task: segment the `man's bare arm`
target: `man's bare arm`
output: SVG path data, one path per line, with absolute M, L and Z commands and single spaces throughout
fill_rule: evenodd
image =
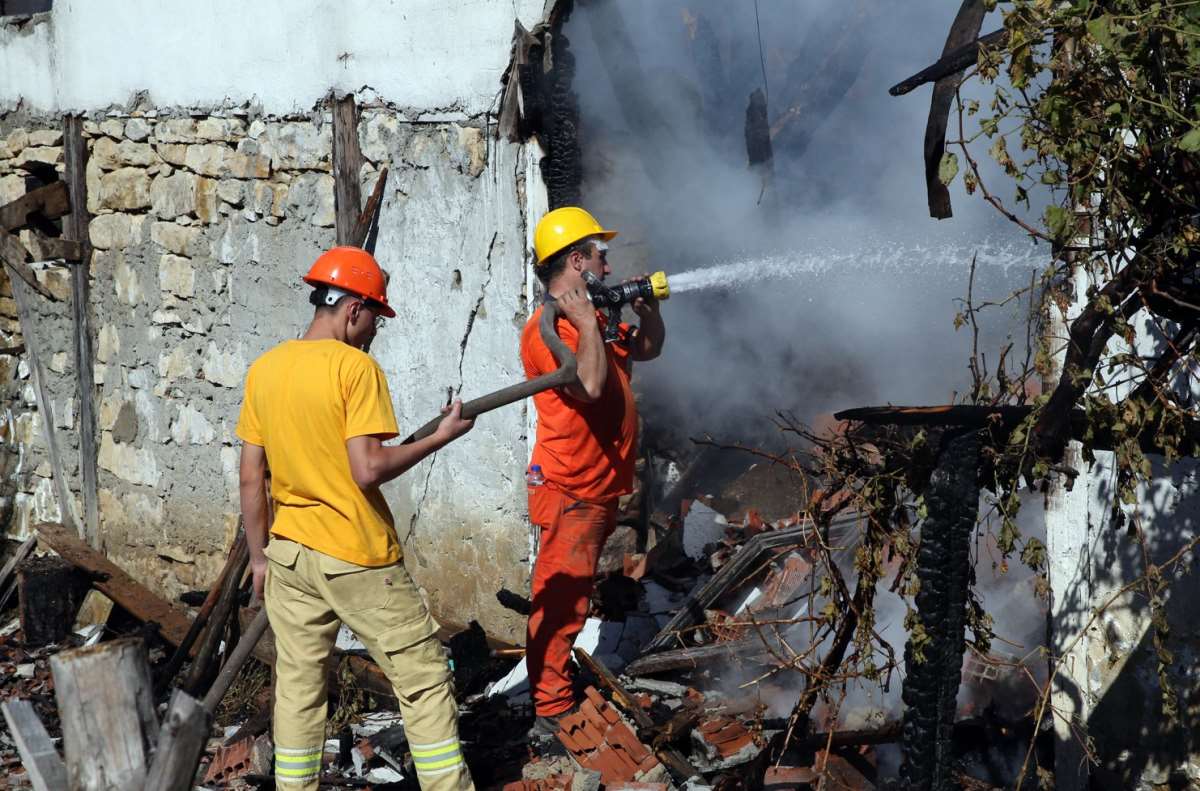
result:
M 253 579 L 255 596 L 261 601 L 267 561 L 264 551 L 267 540 L 267 524 L 268 506 L 265 488 L 266 458 L 264 447 L 243 441 L 239 471 L 239 479 L 241 507 Z
M 364 490 L 376 487 L 399 476 L 433 452 L 439 449 L 471 429 L 475 421 L 461 418 L 461 401 L 455 401 L 453 405 L 443 410 L 446 415 L 433 434 L 424 439 L 401 445 L 385 446 L 377 436 L 368 435 L 352 437 L 346 441 L 352 476 L 358 486 Z
M 578 289 L 560 295 L 557 299 L 560 311 L 578 331 L 578 347 L 576 351 L 577 373 L 577 383 L 566 385 L 563 389 L 574 398 L 589 403 L 598 400 L 605 386 L 607 374 L 607 359 L 594 308 L 583 291 Z

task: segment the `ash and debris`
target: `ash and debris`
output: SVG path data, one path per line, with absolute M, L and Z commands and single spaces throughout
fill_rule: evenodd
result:
M 476 622 L 454 634 L 444 634 L 460 704 L 460 737 L 476 787 L 515 791 L 651 791 L 747 788 L 891 788 L 898 765 L 899 696 L 851 695 L 838 707 L 827 701 L 814 708 L 809 729 L 773 754 L 804 681 L 789 660 L 802 645 L 804 614 L 823 608 L 813 542 L 805 536 L 767 552 L 667 640 L 666 650 L 646 650 L 678 616 L 682 605 L 734 562 L 754 537 L 805 527 L 798 513 L 766 519 L 747 494 L 748 482 L 765 474 L 742 466 L 716 495 L 682 499 L 676 515 L 642 517 L 639 497 L 630 498 L 600 568 L 589 618 L 575 645 L 615 675 L 619 689 L 582 666 L 577 677 L 579 706 L 561 721 L 556 744 L 531 743 L 527 733 L 534 722 L 521 647 L 496 642 Z M 964 689 L 953 740 L 963 787 L 1001 787 L 1032 734 L 1019 712 L 1021 661 L 970 655 L 964 669 Z M 417 787 L 401 715 L 363 690 L 332 690 L 323 779 L 330 788 L 413 789 Z M 196 788 L 273 788 L 269 669 L 251 659 L 223 701 L 196 775 Z M 49 657 L 59 650 L 137 633 L 147 639 L 152 673 L 157 679 L 173 648 L 117 606 L 96 625 L 81 617 L 61 644 L 29 648 L 12 606 L 0 618 L 0 700 L 29 699 L 61 752 L 62 744 Z M 0 760 L 10 788 L 29 787 L 12 735 L 0 731 Z M 344 629 L 337 642 L 340 651 L 368 658 L 353 634 Z M 661 667 L 653 664 L 681 650 L 699 650 L 698 658 Z M 851 519 L 839 536 L 840 553 L 852 555 L 854 526 Z M 504 591 L 504 605 L 519 611 L 529 604 L 519 593 Z M 159 684 L 157 703 L 161 718 L 173 683 Z M 200 603 L 204 591 L 192 591 L 177 606 Z M 189 675 L 185 663 L 174 683 Z

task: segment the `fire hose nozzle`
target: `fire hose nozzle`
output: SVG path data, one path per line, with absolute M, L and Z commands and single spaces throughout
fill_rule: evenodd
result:
M 665 272 L 659 271 L 647 277 L 639 278 L 613 286 L 606 285 L 596 276 L 589 271 L 583 274 L 590 300 L 598 308 L 617 308 L 638 298 L 662 300 L 669 298 L 670 290 Z

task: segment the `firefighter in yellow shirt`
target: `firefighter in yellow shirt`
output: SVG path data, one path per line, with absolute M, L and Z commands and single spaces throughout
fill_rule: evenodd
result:
M 474 788 L 459 746 L 456 707 L 446 655 L 435 635 L 435 625 L 403 564 L 391 512 L 378 487 L 472 428 L 473 421 L 462 419 L 460 401 L 450 406 L 433 436 L 410 444 L 385 446 L 381 442 L 399 436 L 387 382 L 377 362 L 360 349 L 372 339 L 382 318 L 396 316 L 387 303 L 385 277 L 372 255 L 355 247 L 335 247 L 319 257 L 303 280 L 310 285 L 314 316 L 303 338 L 282 343 L 258 358 L 249 368 L 237 434 L 243 441 L 240 465 L 240 492 L 255 592 L 264 599 L 277 647 L 274 725 L 276 785 L 285 790 L 317 789 L 325 737 L 327 694 L 325 663 L 333 648 L 340 623 L 346 623 L 362 641 L 394 685 L 420 785 L 426 791 L 456 791 Z M 269 464 L 275 518 L 267 545 L 264 479 Z

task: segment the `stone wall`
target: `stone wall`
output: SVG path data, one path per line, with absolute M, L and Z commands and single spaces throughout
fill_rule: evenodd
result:
M 320 251 L 335 242 L 330 114 L 323 105 L 302 116 L 269 117 L 246 104 L 197 114 L 142 105 L 87 118 L 84 127 L 90 154 L 87 175 L 92 244 L 92 301 L 98 413 L 101 532 L 109 555 L 139 578 L 169 596 L 212 580 L 237 525 L 237 442 L 234 433 L 245 369 L 267 347 L 301 333 L 311 312 L 300 276 Z M 362 108 L 363 194 L 368 195 L 380 168 L 390 167 L 376 255 L 394 275 L 391 297 L 399 316 L 382 330 L 372 350 L 389 375 L 399 420 L 409 431 L 437 413 L 449 390 L 471 397 L 521 378 L 517 345 L 525 314 L 524 150 L 488 136 L 485 115 L 459 123 L 423 123 L 381 101 Z M 461 622 L 476 618 L 500 637 L 518 637 L 523 625 L 495 603 L 495 590 L 526 587 L 528 540 L 521 473 L 527 456 L 525 410 L 516 406 L 481 420 L 477 432 L 387 486 L 410 567 L 441 617 Z M 8 535 L 21 538 L 38 520 L 58 518 L 26 360 L 0 356 L 0 384 L 6 415 Z M 52 304 L 35 294 L 37 329 L 72 492 L 80 492 L 66 270 L 49 264 L 35 268 L 63 301 Z M 24 191 L 21 164 L 30 159 L 62 164 L 59 120 L 14 114 L 0 122 L 0 203 Z M 0 285 L 0 346 L 20 341 L 6 281 Z

